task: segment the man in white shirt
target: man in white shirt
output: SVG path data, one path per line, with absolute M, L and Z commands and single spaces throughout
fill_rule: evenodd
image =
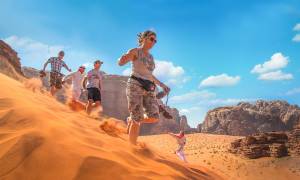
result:
M 63 78 L 63 83 L 68 80 L 71 79 L 72 81 L 72 101 L 80 102 L 80 96 L 83 88 L 82 87 L 82 82 L 85 76 L 85 68 L 84 66 L 80 66 L 78 70 L 79 71 L 74 72 L 69 74 Z

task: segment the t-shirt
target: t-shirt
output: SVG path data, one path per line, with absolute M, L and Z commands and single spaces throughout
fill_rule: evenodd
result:
M 78 71 L 71 73 L 63 78 L 64 81 L 70 79 L 72 79 L 72 84 L 73 90 L 78 90 L 82 89 L 82 81 L 85 75 L 85 73 L 82 73 Z
M 51 72 L 56 72 L 60 73 L 61 72 L 61 68 L 63 67 L 68 68 L 64 61 L 59 59 L 58 57 L 52 57 L 48 59 L 47 63 L 50 63 L 51 65 Z
M 153 76 L 152 74 L 155 68 L 155 63 L 152 55 L 151 54 L 147 55 L 144 53 L 143 53 L 142 49 L 139 48 L 137 51 L 137 59 L 134 61 L 132 61 L 132 71 L 131 75 L 144 79 L 146 79 L 152 81 L 153 81 Z
M 91 70 L 87 73 L 87 88 L 96 88 L 100 89 L 100 87 L 103 77 L 102 73 L 99 70 L 93 69 Z

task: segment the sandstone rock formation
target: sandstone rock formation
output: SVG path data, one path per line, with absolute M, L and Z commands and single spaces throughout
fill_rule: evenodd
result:
M 4 41 L 0 40 L 0 72 L 5 74 L 15 79 L 19 79 L 22 78 L 22 73 L 21 68 L 20 59 L 15 51 L 7 44 Z
M 217 108 L 209 111 L 206 116 L 204 121 L 201 125 L 201 132 L 208 133 L 220 134 L 235 135 L 239 135 L 243 136 L 261 132 L 278 131 L 282 131 L 291 130 L 297 126 L 300 122 L 300 108 L 296 105 L 291 105 L 284 101 L 267 101 L 259 100 L 253 104 L 244 102 L 240 103 L 236 106 L 230 106 Z
M 182 117 L 181 115 L 180 124 L 180 129 L 185 131 L 189 131 L 190 130 L 190 126 L 188 124 L 187 118 L 184 114 Z
M 289 133 L 288 134 L 288 138 L 289 136 L 288 141 L 289 153 L 292 155 L 296 155 L 300 156 L 300 128 L 294 130 Z
M 245 157 L 252 159 L 263 157 L 281 157 L 289 155 L 294 156 L 300 156 L 300 129 L 296 129 L 290 132 L 273 132 L 261 133 L 254 135 L 248 136 L 244 138 L 233 141 L 229 150 L 230 153 L 239 154 Z

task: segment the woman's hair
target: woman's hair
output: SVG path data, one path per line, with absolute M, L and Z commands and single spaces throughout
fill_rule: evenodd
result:
M 138 42 L 139 46 L 141 46 L 144 40 L 145 39 L 151 36 L 152 35 L 156 36 L 156 33 L 154 31 L 148 30 L 143 32 L 142 32 L 137 35 L 138 37 Z

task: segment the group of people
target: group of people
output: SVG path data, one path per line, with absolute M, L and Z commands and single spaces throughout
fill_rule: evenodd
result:
M 101 106 L 101 97 L 102 81 L 103 75 L 100 71 L 100 68 L 103 62 L 97 59 L 94 63 L 94 68 L 85 74 L 85 66 L 80 66 L 77 71 L 71 72 L 71 70 L 66 64 L 63 60 L 64 56 L 64 51 L 60 51 L 58 54 L 58 57 L 52 57 L 48 59 L 44 65 L 43 69 L 40 71 L 41 77 L 45 77 L 45 70 L 48 64 L 51 64 L 50 79 L 50 93 L 54 96 L 58 90 L 62 88 L 62 86 L 66 81 L 71 80 L 72 82 L 72 103 L 82 103 L 79 101 L 84 88 L 88 91 L 88 102 L 86 106 L 86 111 L 89 115 L 91 112 L 93 107 Z M 61 72 L 62 67 L 66 68 L 71 73 L 66 76 L 64 76 Z
M 128 80 L 126 88 L 126 92 L 128 103 L 128 109 L 130 114 L 127 120 L 127 127 L 130 141 L 132 144 L 136 144 L 140 129 L 140 125 L 144 123 L 158 123 L 160 111 L 166 118 L 172 118 L 171 114 L 166 109 L 159 99 L 163 98 L 165 96 L 170 92 L 170 88 L 155 77 L 153 73 L 155 66 L 154 58 L 150 53 L 151 48 L 157 43 L 157 37 L 155 32 L 148 30 L 138 34 L 138 47 L 131 49 L 119 58 L 118 65 L 122 66 L 128 63 L 132 64 L 131 74 Z M 53 96 L 57 90 L 61 88 L 63 83 L 68 79 L 72 79 L 72 100 L 78 102 L 82 91 L 82 87 L 88 91 L 88 102 L 86 106 L 86 111 L 89 115 L 93 107 L 101 106 L 101 94 L 103 74 L 100 72 L 100 68 L 103 62 L 97 59 L 94 63 L 94 69 L 90 70 L 85 76 L 85 66 L 80 66 L 78 70 L 64 77 L 61 73 L 61 68 L 64 67 L 70 72 L 72 71 L 63 60 L 64 52 L 60 51 L 57 57 L 52 57 L 45 63 L 41 74 L 44 74 L 46 68 L 49 63 L 51 64 L 50 81 L 51 88 L 50 91 Z M 163 91 L 157 93 L 157 86 L 161 87 Z M 178 137 L 173 134 L 172 137 Z

